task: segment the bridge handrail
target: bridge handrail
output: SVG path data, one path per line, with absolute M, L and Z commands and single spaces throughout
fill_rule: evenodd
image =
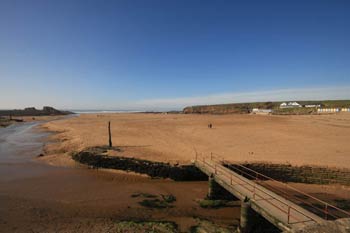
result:
M 302 204 L 306 204 L 308 206 L 325 214 L 326 215 L 325 217 L 327 220 L 327 216 L 330 216 L 334 218 L 338 218 L 339 217 L 329 212 L 326 212 L 325 209 L 321 208 L 320 208 L 315 204 L 307 201 L 296 196 L 293 196 L 293 200 L 294 199 L 302 203 Z M 280 192 L 288 196 L 290 196 L 290 194 L 283 190 L 268 184 L 269 183 L 266 183 L 261 186 L 266 187 L 266 186 L 270 187 L 268 189 Z M 243 173 L 246 175 L 255 179 L 254 183 L 258 183 L 258 179 L 254 176 L 246 172 L 231 165 L 228 165 L 229 167 L 238 171 L 241 173 Z M 328 209 L 333 207 L 327 207 Z M 296 193 L 298 193 L 297 191 Z
M 317 222 L 318 221 L 309 216 L 304 214 L 304 213 L 292 206 L 284 200 L 276 197 L 262 189 L 258 188 L 255 188 L 258 190 L 268 195 L 279 202 L 280 203 L 293 210 L 303 215 L 313 221 Z M 225 167 L 222 167 L 228 172 L 232 172 L 233 171 Z M 237 174 L 238 175 L 234 175 L 241 180 L 244 180 Z M 252 185 L 249 183 L 247 184 L 249 184 L 254 187 L 254 185 Z M 270 202 L 270 204 L 274 205 L 274 204 Z M 288 212 L 286 211 L 282 210 L 286 213 Z M 255 181 L 254 184 L 256 184 Z
M 220 163 L 218 168 L 219 168 L 224 171 L 224 172 L 234 176 L 242 181 L 246 184 L 254 188 L 255 189 L 260 191 L 267 195 L 273 199 L 284 205 L 288 208 L 288 211 L 285 210 L 276 205 L 268 200 L 264 200 L 267 202 L 284 213 L 287 214 L 288 219 L 288 223 L 290 223 L 288 218 L 292 218 L 302 223 L 306 221 L 302 221 L 290 213 L 290 209 L 291 209 L 301 214 L 312 221 L 317 222 L 316 220 L 300 211 L 284 201 L 277 198 L 264 190 L 261 189 L 243 179 L 237 175 L 231 170 L 224 167 L 223 167 Z M 203 157 L 203 161 L 196 159 L 196 161 L 202 162 L 206 164 L 213 169 L 216 170 L 215 166 L 211 164 L 206 162 L 204 158 Z M 254 189 L 253 191 L 242 185 L 242 187 L 246 189 L 250 192 L 254 192 Z M 257 196 L 262 198 L 264 197 L 260 195 L 255 193 L 253 194 Z M 226 175 L 228 174 L 223 174 L 228 178 L 232 178 Z M 297 223 L 299 222 L 295 222 L 293 223 Z
M 257 177 L 250 174 L 246 172 L 231 165 L 227 165 L 231 168 L 234 169 L 242 174 L 243 173 L 248 176 L 253 178 L 256 180 L 253 182 L 257 183 L 258 178 Z M 296 197 L 293 197 L 293 198 L 298 200 L 305 204 L 307 204 L 309 206 L 322 212 L 325 210 L 320 208 L 316 206 L 315 206 L 311 203 L 305 201 L 300 198 Z M 268 186 L 270 187 L 268 188 L 276 191 L 281 192 L 289 196 L 290 195 L 286 192 L 282 190 L 276 188 L 270 185 L 266 184 L 265 184 L 261 186 L 264 186 L 262 187 Z M 331 216 L 336 218 L 336 216 L 331 214 L 328 214 Z
M 284 205 L 288 208 L 288 211 L 286 211 L 268 200 L 264 199 L 267 202 L 284 213 L 287 214 L 288 219 L 288 223 L 292 224 L 297 223 L 304 223 L 305 225 L 305 221 L 303 221 L 296 217 L 290 213 L 290 209 L 292 209 L 297 212 L 303 215 L 312 221 L 316 222 L 316 220 L 315 220 L 309 216 L 308 216 L 301 212 L 297 209 L 281 200 L 262 190 L 257 187 L 255 187 L 258 190 L 266 194 L 273 199 Z M 247 184 L 254 187 L 255 186 L 247 182 L 234 174 L 233 174 L 235 177 L 241 180 Z M 250 192 L 254 192 L 254 189 L 253 191 L 249 189 L 243 185 L 240 186 L 246 189 Z M 292 218 L 296 220 L 296 222 L 292 223 L 290 222 L 289 218 Z M 212 168 L 214 167 L 210 164 L 204 161 L 203 162 Z M 258 194 L 253 194 L 259 197 L 263 198 L 264 197 Z M 227 175 L 226 173 L 226 177 L 229 178 Z M 232 170 L 231 172 L 228 172 L 231 174 Z M 227 172 L 229 171 L 224 171 Z
M 308 197 L 318 202 L 323 204 L 325 207 L 325 209 L 321 209 L 317 207 L 312 205 L 314 209 L 315 208 L 321 210 L 325 213 L 326 217 L 325 215 L 326 220 L 328 215 L 333 217 L 337 217 L 328 212 L 327 210 L 328 208 L 332 208 L 350 217 L 350 212 L 346 211 L 342 209 L 313 196 L 302 191 L 289 185 L 286 183 L 279 181 L 261 173 L 260 173 L 238 163 L 233 164 L 236 165 L 254 173 L 260 176 L 265 178 L 265 179 L 273 181 L 283 185 L 288 188 L 298 193 Z M 229 165 L 229 163 L 228 161 L 223 159 L 220 161 L 220 158 L 218 158 L 219 160 L 218 162 L 223 162 Z M 215 159 L 216 156 L 213 156 L 213 154 L 221 156 L 215 153 L 211 153 L 211 159 Z M 309 205 L 311 204 L 309 203 L 308 203 L 304 201 L 303 202 Z

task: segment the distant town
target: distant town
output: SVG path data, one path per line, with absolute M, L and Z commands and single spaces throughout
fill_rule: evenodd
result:
M 350 112 L 350 108 L 343 107 L 333 108 L 323 108 L 321 103 L 319 104 L 305 104 L 303 105 L 297 102 L 282 102 L 279 107 L 280 109 L 295 108 L 312 108 L 317 109 L 317 113 L 323 113 L 346 112 Z M 273 111 L 273 109 L 265 109 L 253 108 L 252 111 L 252 113 L 272 113 Z
M 263 102 L 241 103 L 226 104 L 214 105 L 192 106 L 184 108 L 183 112 L 188 114 L 191 113 L 196 113 L 203 114 L 207 113 L 212 114 L 230 114 L 234 113 L 249 114 L 249 113 L 256 114 L 265 114 L 288 115 L 318 114 L 325 113 L 350 112 L 350 100 L 325 100 L 323 101 L 296 101 L 274 102 Z

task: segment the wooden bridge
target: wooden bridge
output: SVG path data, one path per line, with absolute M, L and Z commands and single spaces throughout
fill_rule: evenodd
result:
M 219 185 L 241 200 L 249 200 L 249 207 L 262 216 L 281 230 L 286 231 L 298 230 L 311 224 L 320 223 L 329 219 L 334 219 L 340 216 L 345 217 L 349 217 L 350 213 L 340 209 L 325 202 L 287 185 L 287 184 L 274 180 L 260 173 L 254 171 L 241 165 L 236 165 L 229 169 L 225 165 L 225 161 L 214 158 L 212 154 L 209 158 L 200 158 L 196 155 L 195 164 L 198 168 L 205 173 Z M 272 180 L 282 186 L 285 191 L 299 194 L 305 196 L 313 201 L 313 203 L 302 198 L 296 203 L 286 198 L 279 192 L 275 192 L 267 188 L 262 184 Z M 306 206 L 309 208 L 304 208 L 300 206 Z M 338 216 L 336 212 L 341 213 Z

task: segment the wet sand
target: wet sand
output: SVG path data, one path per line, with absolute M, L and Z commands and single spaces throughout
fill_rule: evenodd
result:
M 55 167 L 36 161 L 35 156 L 40 152 L 44 142 L 43 138 L 47 134 L 32 130 L 36 123 L 25 123 L 21 125 L 14 125 L 0 131 L 0 232 L 106 232 L 113 230 L 117 221 L 134 219 L 141 220 L 160 220 L 175 221 L 182 231 L 188 231 L 190 227 L 196 224 L 196 218 L 206 218 L 225 225 L 237 223 L 239 214 L 239 207 L 233 207 L 214 210 L 205 210 L 199 207 L 195 199 L 204 198 L 207 192 L 207 182 L 176 182 L 169 180 L 155 179 L 135 174 L 129 174 L 122 172 L 110 172 L 87 169 L 76 164 L 71 167 Z M 141 206 L 137 203 L 143 198 L 132 198 L 130 195 L 141 192 L 157 195 L 162 194 L 173 194 L 177 199 L 173 208 L 159 209 L 149 209 Z

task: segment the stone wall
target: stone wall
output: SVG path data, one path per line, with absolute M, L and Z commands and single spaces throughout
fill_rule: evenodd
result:
M 321 184 L 336 184 L 350 185 L 350 169 L 344 169 L 327 167 L 315 166 L 293 166 L 289 164 L 283 164 L 261 163 L 241 163 L 246 167 L 270 177 L 277 180 L 285 182 L 296 182 L 300 183 Z M 234 164 L 230 166 L 235 166 Z

